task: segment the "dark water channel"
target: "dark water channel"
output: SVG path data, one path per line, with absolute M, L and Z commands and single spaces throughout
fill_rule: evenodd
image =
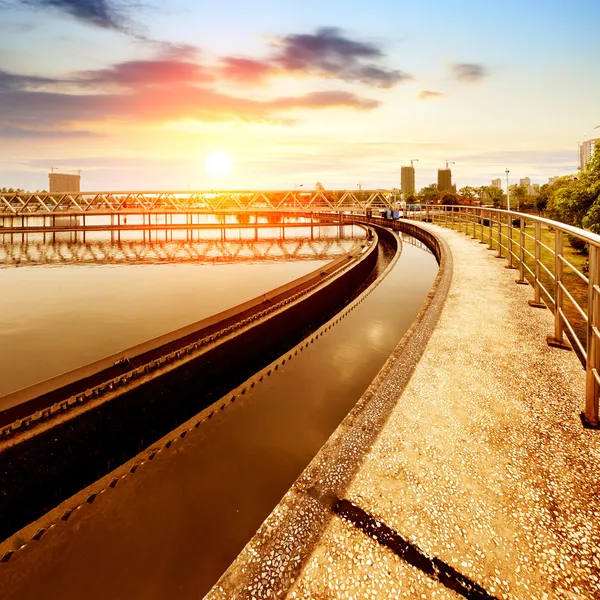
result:
M 133 598 L 200 598 L 210 589 L 361 396 L 414 319 L 437 274 L 437 264 L 431 252 L 410 244 L 406 237 L 400 260 L 380 286 L 356 309 L 303 352 L 236 402 L 189 434 L 92 505 L 85 506 L 77 522 L 76 535 L 65 526 L 43 540 L 45 561 L 23 558 L 18 585 L 6 588 L 10 598 L 78 599 Z

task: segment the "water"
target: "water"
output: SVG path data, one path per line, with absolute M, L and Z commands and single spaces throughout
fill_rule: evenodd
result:
M 81 234 L 63 233 L 55 235 L 0 235 L 0 307 L 0 397 L 174 330 L 246 301 L 314 270 L 336 257 L 347 252 L 364 237 L 364 230 L 355 226 L 322 226 L 318 227 L 249 229 L 198 231 L 153 232 L 151 240 L 140 232 L 129 232 L 128 240 L 112 241 L 107 232 L 87 234 L 84 242 Z

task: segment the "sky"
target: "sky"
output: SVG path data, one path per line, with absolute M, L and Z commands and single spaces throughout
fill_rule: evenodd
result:
M 82 172 L 82 191 L 312 188 L 318 180 L 326 189 L 391 188 L 400 186 L 400 166 L 415 161 L 417 189 L 436 181 L 437 170 L 450 161 L 456 186 L 488 184 L 509 169 L 511 182 L 527 176 L 536 184 L 577 170 L 578 142 L 600 135 L 600 71 L 599 0 L 456 0 L 353 2 L 333 0 L 305 0 L 301 4 L 259 0 L 145 2 L 141 0 L 0 0 L 0 186 L 46 190 L 51 167 L 63 172 Z M 228 175 L 217 177 L 205 172 L 205 158 L 216 150 L 230 155 L 232 166 Z

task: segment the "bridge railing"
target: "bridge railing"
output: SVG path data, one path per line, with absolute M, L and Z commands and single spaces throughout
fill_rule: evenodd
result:
M 579 228 L 533 215 L 484 207 L 433 205 L 427 205 L 420 211 L 407 215 L 411 218 L 430 222 L 461 231 L 487 245 L 489 250 L 496 252 L 496 257 L 507 259 L 506 268 L 518 270 L 517 284 L 532 284 L 533 296 L 528 305 L 537 308 L 550 308 L 554 314 L 554 333 L 546 339 L 550 346 L 575 350 L 586 369 L 586 400 L 582 419 L 585 425 L 599 427 L 600 357 L 600 236 Z

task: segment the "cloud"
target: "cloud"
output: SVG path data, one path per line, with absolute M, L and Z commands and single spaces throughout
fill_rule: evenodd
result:
M 8 125 L 0 126 L 0 139 L 14 139 L 23 138 L 27 139 L 36 138 L 77 138 L 100 137 L 100 134 L 91 131 L 79 130 L 47 130 L 25 129 Z
M 488 75 L 485 68 L 483 65 L 472 63 L 454 63 L 451 68 L 456 79 L 462 82 L 476 82 L 481 80 Z
M 346 91 L 329 90 L 263 100 L 257 100 L 224 92 L 217 85 L 223 72 L 231 78 L 253 80 L 264 76 L 271 67 L 260 61 L 240 58 L 226 58 L 212 70 L 198 62 L 198 50 L 187 46 L 167 45 L 155 58 L 125 61 L 103 68 L 73 73 L 61 79 L 0 71 L 0 126 L 16 128 L 5 133 L 16 138 L 18 128 L 21 136 L 44 137 L 45 133 L 33 134 L 33 130 L 43 132 L 60 129 L 78 129 L 76 124 L 102 122 L 143 123 L 161 123 L 190 119 L 208 122 L 239 119 L 245 121 L 268 121 L 292 124 L 282 113 L 297 109 L 349 108 L 362 111 L 375 109 L 380 102 Z M 358 45 L 357 53 L 369 53 Z M 370 72 L 364 75 L 372 78 L 377 75 Z
M 19 74 L 15 74 L 0 70 L 0 92 L 12 90 L 35 89 L 57 83 L 56 79 L 47 78 L 43 77 L 26 75 Z
M 383 88 L 390 87 L 411 77 L 401 71 L 388 69 L 372 64 L 364 64 L 365 60 L 378 61 L 385 57 L 383 52 L 375 45 L 349 39 L 338 28 L 319 28 L 314 34 L 293 34 L 281 38 L 277 44 L 278 49 L 270 61 L 286 72 L 297 72 L 354 82 L 359 82 Z
M 110 29 L 122 31 L 126 29 L 126 22 L 121 9 L 116 7 L 113 2 L 106 0 L 20 0 L 21 3 L 27 5 L 38 8 L 50 8 L 66 14 L 84 23 L 106 29 Z
M 214 78 L 201 66 L 195 62 L 173 58 L 161 58 L 152 60 L 135 60 L 122 62 L 107 68 L 79 73 L 72 81 L 84 85 L 116 86 L 133 89 L 138 89 L 142 87 L 184 84 L 197 84 L 210 82 Z
M 306 108 L 319 108 L 342 107 L 351 108 L 359 110 L 371 110 L 378 107 L 380 103 L 374 100 L 362 98 L 352 93 L 341 91 L 326 91 L 324 92 L 314 92 L 301 97 L 281 98 L 270 103 L 273 108 L 281 109 Z
M 72 73 L 60 78 L 0 71 L 0 124 L 6 137 L 74 137 L 91 134 L 87 130 L 92 123 L 163 123 L 190 119 L 206 122 L 230 120 L 263 121 L 292 124 L 284 113 L 298 109 L 320 110 L 330 108 L 346 108 L 361 111 L 374 110 L 380 102 L 349 91 L 339 90 L 312 91 L 308 93 L 257 100 L 226 91 L 217 84 L 227 81 L 255 83 L 273 75 L 296 73 L 353 82 L 361 82 L 380 87 L 388 87 L 405 76 L 373 62 L 383 57 L 382 51 L 375 46 L 347 38 L 336 29 L 319 29 L 315 34 L 290 35 L 282 39 L 266 60 L 260 60 L 244 57 L 224 57 L 212 67 L 199 62 L 199 49 L 187 45 L 151 43 L 159 50 L 154 58 L 124 61 L 102 68 Z
M 256 60 L 248 58 L 232 57 L 226 57 L 221 60 L 220 72 L 226 79 L 246 83 L 257 83 L 262 82 L 273 69 L 272 65 L 265 61 Z
M 28 129 L 60 127 L 79 122 L 152 122 L 157 123 L 188 119 L 210 122 L 239 119 L 245 121 L 281 121 L 279 113 L 299 108 L 318 109 L 346 107 L 358 110 L 369 110 L 377 107 L 378 103 L 347 92 L 319 92 L 293 97 L 278 98 L 268 101 L 258 101 L 229 95 L 205 88 L 181 85 L 176 90 L 168 88 L 157 88 L 149 94 L 144 89 L 129 92 L 98 94 L 73 94 L 26 91 L 17 91 L 0 94 L 0 113 L 5 124 Z
M 427 90 L 423 90 L 419 93 L 418 98 L 422 100 L 434 99 L 437 98 L 442 97 L 445 95 L 443 93 L 434 91 Z
M 513 171 L 512 165 L 518 165 L 521 169 L 531 168 L 541 172 L 551 171 L 561 172 L 565 173 L 573 170 L 573 166 L 576 162 L 576 153 L 569 149 L 555 149 L 550 150 L 542 149 L 534 149 L 530 150 L 521 150 L 493 151 L 455 157 L 457 162 L 468 164 L 502 166 L 502 171 L 507 166 Z

